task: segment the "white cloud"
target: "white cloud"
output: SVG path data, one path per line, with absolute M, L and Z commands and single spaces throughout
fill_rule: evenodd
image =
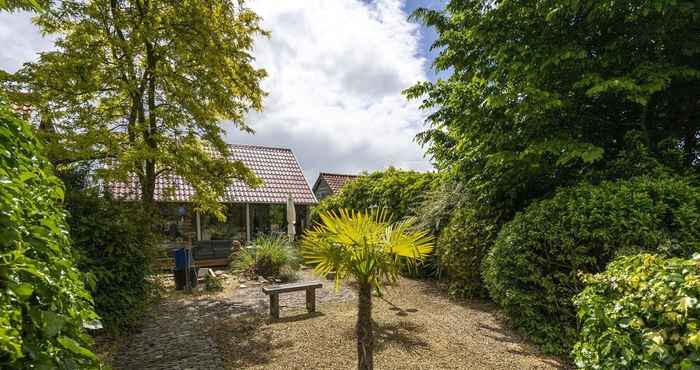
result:
M 424 116 L 415 102 L 407 102 L 400 91 L 427 77 L 425 71 L 427 61 L 418 54 L 419 26 L 408 21 L 399 1 L 381 0 L 368 4 L 359 0 L 309 1 L 290 1 L 262 0 L 248 3 L 264 20 L 262 25 L 273 33 L 269 39 L 261 38 L 256 45 L 256 64 L 266 69 L 269 75 L 262 86 L 270 94 L 266 99 L 263 113 L 250 115 L 249 122 L 256 132 L 253 137 L 230 128 L 228 138 L 229 142 L 291 147 L 302 164 L 309 182 L 313 182 L 318 172 L 354 172 L 384 168 L 390 165 L 399 167 L 426 170 L 431 168 L 421 149 L 412 139 L 420 129 Z
M 0 12 L 0 69 L 10 72 L 15 72 L 24 63 L 38 60 L 38 52 L 50 50 L 53 45 L 53 37 L 43 37 L 39 32 L 37 27 L 31 23 L 32 13 L 26 12 L 9 13 L 7 12 Z
M 258 0 L 247 3 L 264 18 L 264 27 L 272 32 L 271 37 L 258 39 L 255 52 L 257 65 L 266 69 L 269 75 L 262 85 L 270 95 L 266 98 L 263 113 L 250 115 L 249 123 L 257 131 L 256 135 L 244 134 L 226 124 L 229 142 L 291 147 L 304 168 L 308 180 L 313 183 L 319 171 L 350 173 L 384 168 L 391 165 L 399 167 L 426 170 L 431 168 L 421 149 L 412 139 L 421 128 L 424 116 L 415 102 L 409 102 L 400 94 L 401 90 L 427 77 L 425 71 L 428 63 L 419 53 L 420 26 L 409 22 L 399 0 L 380 0 L 369 2 L 358 0 L 311 0 L 297 1 Z M 0 68 L 14 72 L 25 61 L 37 60 L 37 52 L 51 49 L 51 39 L 42 37 L 31 22 L 29 13 L 0 13 Z

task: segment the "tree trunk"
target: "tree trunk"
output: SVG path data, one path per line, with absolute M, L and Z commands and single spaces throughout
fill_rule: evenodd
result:
M 357 344 L 358 366 L 358 370 L 373 370 L 373 349 L 374 345 L 371 313 L 372 309 L 372 287 L 368 284 L 360 284 L 359 292 L 358 317 L 356 327 Z

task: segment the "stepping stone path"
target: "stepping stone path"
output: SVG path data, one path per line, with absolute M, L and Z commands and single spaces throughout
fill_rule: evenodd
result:
M 242 285 L 238 280 L 229 277 L 224 284 L 224 291 L 217 293 L 205 293 L 189 295 L 177 292 L 166 298 L 152 309 L 154 317 L 146 319 L 138 331 L 130 334 L 123 346 L 116 351 L 112 365 L 115 370 L 197 370 L 224 369 L 224 363 L 218 349 L 209 334 L 209 329 L 219 321 L 242 315 L 256 313 L 268 313 L 269 299 L 261 290 L 262 284 L 256 281 L 249 281 Z M 345 285 L 336 293 L 332 281 L 324 281 L 324 287 L 317 290 L 317 303 L 346 301 L 355 299 L 355 293 Z M 305 296 L 303 292 L 280 295 L 280 307 L 305 307 Z M 309 271 L 305 271 L 302 281 L 319 280 Z

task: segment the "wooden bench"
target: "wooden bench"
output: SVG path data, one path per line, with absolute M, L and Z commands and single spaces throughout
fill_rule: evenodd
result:
M 308 312 L 315 312 L 316 295 L 315 292 L 316 289 L 322 288 L 322 283 L 315 281 L 311 282 L 296 283 L 275 285 L 262 288 L 263 293 L 270 296 L 270 314 L 274 319 L 279 319 L 279 294 L 305 290 L 306 292 L 306 307 Z

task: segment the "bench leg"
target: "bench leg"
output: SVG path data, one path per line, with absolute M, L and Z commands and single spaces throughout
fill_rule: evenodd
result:
M 276 294 L 271 294 L 270 297 L 270 315 L 275 319 L 279 319 L 279 296 Z
M 315 312 L 315 305 L 316 301 L 315 292 L 315 288 L 311 288 L 306 290 L 306 307 L 308 312 Z

